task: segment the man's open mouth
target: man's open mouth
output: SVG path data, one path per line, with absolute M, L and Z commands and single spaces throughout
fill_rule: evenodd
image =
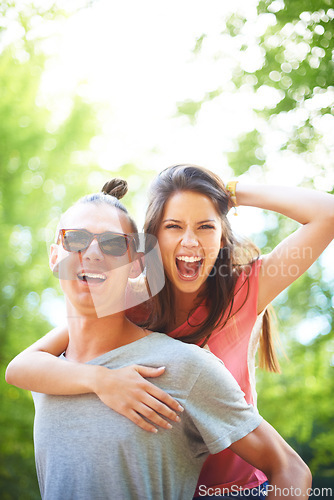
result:
M 107 278 L 107 276 L 103 273 L 83 272 L 81 272 L 77 274 L 78 278 L 80 281 L 85 282 L 89 284 L 94 284 L 103 283 Z
M 200 257 L 194 256 L 181 256 L 176 256 L 176 266 L 179 274 L 182 278 L 187 279 L 196 279 L 198 276 L 204 259 Z

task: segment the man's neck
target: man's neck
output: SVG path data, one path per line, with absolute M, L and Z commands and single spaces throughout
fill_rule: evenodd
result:
M 112 350 L 135 341 L 147 335 L 148 332 L 143 330 L 132 323 L 126 318 L 124 312 L 100 318 L 82 316 L 68 316 L 69 342 L 66 352 L 66 356 L 69 360 L 79 362 L 86 362 Z

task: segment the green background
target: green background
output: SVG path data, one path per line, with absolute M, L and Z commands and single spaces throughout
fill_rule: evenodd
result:
M 5 384 L 4 375 L 7 364 L 17 353 L 49 330 L 51 326 L 40 310 L 49 298 L 61 296 L 56 282 L 47 265 L 47 242 L 51 236 L 44 231 L 48 224 L 81 195 L 100 189 L 102 183 L 113 175 L 92 162 L 83 166 L 78 160 L 78 152 L 88 151 L 90 139 L 99 132 L 98 107 L 73 94 L 71 112 L 56 128 L 50 126 L 50 111 L 38 102 L 39 87 L 47 60 L 37 40 L 30 36 L 33 16 L 37 15 L 49 23 L 65 14 L 56 6 L 40 7 L 12 2 L 1 2 L 0 17 L 9 23 L 14 11 L 23 29 L 21 39 L 13 43 L 4 43 L 8 23 L 0 24 L 0 168 L 1 272 L 0 389 L 0 498 L 5 499 L 39 499 L 32 445 L 33 405 L 30 393 Z M 334 279 L 324 260 L 320 258 L 305 275 L 299 279 L 275 301 L 282 347 L 280 354 L 282 375 L 258 372 L 259 409 L 262 414 L 288 441 L 311 467 L 315 487 L 334 487 L 333 370 L 334 359 L 333 318 L 333 301 Z M 309 100 L 333 87 L 333 13 L 329 1 L 287 1 L 278 8 L 276 2 L 260 1 L 257 15 L 269 14 L 276 19 L 256 41 L 265 54 L 263 66 L 250 74 L 240 67 L 235 69 L 233 81 L 236 91 L 244 85 L 250 85 L 254 91 L 264 85 L 278 89 L 281 97 L 276 107 L 254 111 L 259 119 L 266 121 L 269 127 L 275 117 L 283 113 L 291 113 Z M 281 148 L 282 154 L 288 150 L 312 161 L 316 175 L 304 177 L 299 185 L 314 187 L 314 179 L 318 176 L 325 178 L 333 169 L 333 163 L 323 163 L 317 153 L 319 146 L 326 159 L 332 152 L 314 126 L 316 117 L 333 116 L 333 104 L 311 110 L 302 125 L 295 127 Z M 266 145 L 262 133 L 255 129 L 237 139 L 235 147 L 225 155 L 236 177 L 255 167 L 266 174 Z M 266 214 L 268 221 L 263 235 L 254 234 L 254 241 L 265 250 L 273 246 L 297 226 L 283 217 Z M 224 88 L 208 89 L 201 99 L 175 103 L 176 115 L 189 117 L 189 128 L 194 125 L 206 102 L 212 101 L 224 93 Z M 155 172 L 142 170 L 139 175 L 135 164 L 120 165 L 117 175 L 129 179 L 136 174 L 136 191 L 145 190 Z M 286 26 L 294 27 L 302 21 L 303 30 L 289 31 L 289 43 L 308 43 L 309 49 L 298 63 L 288 60 Z M 221 37 L 241 37 L 248 20 L 234 13 L 222 26 Z M 315 334 L 309 342 L 300 343 L 295 332 L 305 320 L 315 324 Z M 203 33 L 194 43 L 193 57 L 198 57 L 210 33 Z M 129 194 L 126 204 L 135 215 L 136 199 Z M 247 39 L 243 38 L 239 49 L 247 51 Z

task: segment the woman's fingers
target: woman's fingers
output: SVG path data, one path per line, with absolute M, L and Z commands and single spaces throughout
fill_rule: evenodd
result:
M 141 365 L 133 365 L 133 367 L 142 377 L 146 377 L 150 378 L 159 376 L 165 371 L 165 367 L 164 366 L 158 367 L 149 367 Z
M 139 414 L 134 410 L 132 410 L 127 413 L 123 415 L 126 416 L 126 417 L 139 427 L 146 431 L 154 433 L 156 433 L 159 431 L 152 424 L 148 422 Z
M 142 402 L 144 403 L 162 416 L 174 421 L 179 422 L 180 418 L 176 412 L 183 412 L 183 407 L 179 403 L 168 394 L 162 390 L 158 388 L 152 384 L 148 383 L 149 384 L 145 387 L 146 391 L 146 398 Z M 175 411 L 172 409 L 174 407 Z
M 177 401 L 164 391 L 148 381 L 146 377 L 157 377 L 163 374 L 165 367 L 155 368 L 136 365 L 131 365 L 123 368 L 111 370 L 100 366 L 95 379 L 94 391 L 105 405 L 124 416 L 143 429 L 150 432 L 157 432 L 156 426 L 169 430 L 172 426 L 170 421 L 179 422 L 180 418 L 177 413 L 183 411 L 183 407 Z
M 150 397 L 148 401 L 148 405 L 143 403 L 136 404 L 136 410 L 131 410 L 125 415 L 138 426 L 147 431 L 156 433 L 158 430 L 153 424 L 160 427 L 164 429 L 170 429 L 173 427 L 172 424 L 160 416 L 158 412 L 161 407 L 166 406 L 161 403 L 157 402 L 154 398 Z M 176 416 L 175 422 L 180 422 L 180 417 Z
M 157 399 L 148 394 L 146 394 L 143 398 L 140 404 L 136 409 L 136 411 L 142 414 L 154 423 L 162 427 L 167 428 L 172 428 L 171 424 L 165 420 L 167 418 L 172 421 L 177 422 L 181 421 L 180 417 L 172 410 L 167 406 Z
M 164 404 L 159 406 L 162 414 L 167 417 L 173 419 L 171 420 L 176 420 L 176 412 L 182 412 L 183 408 L 178 402 L 167 393 L 153 384 L 147 381 L 145 388 L 146 392 Z M 163 374 L 165 367 L 154 368 L 137 365 L 133 366 L 137 372 L 143 377 L 149 377 L 147 378 L 157 377 Z M 175 410 L 174 412 L 170 412 L 169 409 Z

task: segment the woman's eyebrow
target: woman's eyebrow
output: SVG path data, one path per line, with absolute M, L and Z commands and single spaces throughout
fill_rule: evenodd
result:
M 205 220 L 204 220 L 196 222 L 196 224 L 201 224 L 209 222 L 214 223 L 218 222 L 214 219 L 207 219 Z M 168 222 L 174 222 L 179 223 L 183 222 L 183 221 L 175 219 L 170 218 L 162 221 L 163 223 Z
M 197 222 L 197 224 L 202 224 L 208 222 L 216 223 L 215 222 L 217 221 L 214 219 L 209 219 L 205 220 Z

